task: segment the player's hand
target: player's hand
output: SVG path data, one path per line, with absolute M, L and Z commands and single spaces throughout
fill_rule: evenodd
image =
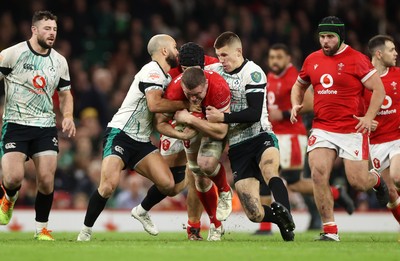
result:
M 178 124 L 179 123 L 188 124 L 189 120 L 190 122 L 190 117 L 192 117 L 192 115 L 187 111 L 189 110 L 184 109 L 175 112 L 174 118 Z
M 74 121 L 72 117 L 65 117 L 62 122 L 62 131 L 63 133 L 66 132 L 68 133 L 68 137 L 74 136 L 72 137 L 74 137 L 76 133 L 76 129 Z
M 182 134 L 180 139 L 183 140 L 189 140 L 193 138 L 197 135 L 198 135 L 198 131 L 194 129 L 189 126 L 187 126 L 182 130 L 181 134 Z
M 355 128 L 356 130 L 356 132 L 365 134 L 366 132 L 368 135 L 370 134 L 372 130 L 373 120 L 368 118 L 364 116 L 365 117 L 360 117 L 353 115 L 353 118 L 357 119 L 359 121 Z
M 206 118 L 209 122 L 216 123 L 220 123 L 224 122 L 224 113 L 215 108 L 216 107 L 211 106 L 207 106 L 206 111 Z
M 375 120 L 372 120 L 372 122 L 371 131 L 375 131 L 377 128 L 379 124 L 379 122 Z
M 197 104 L 191 103 L 189 105 L 189 111 L 192 112 L 202 112 L 202 109 L 201 104 Z
M 303 107 L 303 105 L 294 105 L 292 108 L 291 113 L 290 120 L 292 124 L 297 122 L 298 121 L 297 118 L 298 114 L 301 110 Z

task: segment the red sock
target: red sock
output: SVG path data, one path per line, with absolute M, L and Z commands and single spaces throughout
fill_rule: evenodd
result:
M 272 223 L 270 222 L 261 222 L 260 225 L 260 229 L 258 230 L 265 231 L 271 231 L 272 227 Z
M 219 164 L 219 170 L 217 174 L 215 176 L 209 177 L 214 183 L 216 186 L 218 190 L 218 192 L 226 192 L 230 190 L 230 187 L 227 181 L 226 174 L 224 166 L 220 163 Z
M 374 171 L 371 171 L 371 173 L 377 176 L 377 182 L 375 186 L 372 188 L 376 189 L 379 188 L 380 184 L 380 179 L 381 179 L 378 173 Z
M 206 192 L 200 192 L 196 190 L 198 196 L 203 205 L 204 208 L 210 219 L 210 223 L 214 223 L 215 227 L 218 228 L 221 224 L 221 223 L 216 217 L 216 212 L 217 206 L 218 196 L 214 187 L 214 185 L 212 185 L 212 187 Z
M 340 194 L 339 190 L 337 190 L 339 189 L 333 186 L 329 187 L 331 188 L 332 196 L 333 194 L 333 199 L 336 200 L 339 198 Z
M 338 233 L 338 229 L 336 223 L 334 222 L 327 222 L 329 223 L 324 223 L 323 226 L 323 232 L 326 233 L 332 234 L 336 234 Z
M 199 228 L 201 227 L 201 222 L 200 221 L 198 222 L 191 222 L 189 219 L 188 222 L 188 227 Z
M 397 199 L 395 203 L 389 203 L 388 206 L 389 204 L 388 208 L 392 213 L 395 218 L 398 222 L 400 225 L 400 197 L 398 198 Z

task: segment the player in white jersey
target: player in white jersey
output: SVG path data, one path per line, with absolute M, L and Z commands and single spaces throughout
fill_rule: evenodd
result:
M 223 76 L 228 83 L 231 91 L 231 113 L 223 113 L 211 106 L 207 107 L 206 116 L 209 121 L 229 123 L 228 141 L 229 145 L 229 157 L 233 173 L 236 190 L 247 217 L 254 222 L 271 222 L 278 225 L 282 236 L 285 241 L 293 241 L 295 225 L 290 212 L 290 207 L 287 190 L 278 172 L 279 164 L 279 152 L 278 143 L 267 117 L 261 114 L 267 112 L 265 96 L 266 82 L 266 76 L 259 66 L 243 57 L 241 41 L 237 35 L 231 32 L 225 32 L 216 39 L 214 46 L 220 63 L 207 67 Z M 265 180 L 271 190 L 275 200 L 270 207 L 262 204 L 260 200 L 260 180 Z
M 400 94 L 397 89 L 397 85 L 400 79 L 400 68 L 396 67 L 396 63 L 398 54 L 392 37 L 385 35 L 377 35 L 370 39 L 368 43 L 369 52 L 372 58 L 372 63 L 380 76 L 386 91 L 385 101 L 381 107 L 375 119 L 379 124 L 376 130 L 370 133 L 370 147 L 371 153 L 370 157 L 374 168 L 381 174 L 387 185 L 389 190 L 389 202 L 387 206 L 400 225 L 400 127 Z M 365 92 L 365 105 L 368 106 L 371 96 L 371 92 Z
M 146 177 L 152 181 L 164 195 L 173 195 L 174 181 L 170 169 L 158 150 L 150 141 L 150 136 L 153 131 L 153 121 L 154 113 L 161 113 L 174 112 L 181 109 L 188 108 L 188 102 L 180 101 L 172 101 L 162 98 L 164 89 L 169 83 L 171 78 L 167 73 L 172 67 L 176 67 L 178 52 L 175 41 L 170 35 L 160 34 L 152 37 L 149 42 L 147 48 L 152 60 L 137 73 L 124 101 L 121 106 L 108 125 L 103 144 L 103 156 L 100 185 L 90 198 L 82 230 L 78 236 L 77 241 L 87 241 L 91 239 L 92 228 L 96 220 L 104 208 L 108 199 L 116 189 L 120 179 L 120 174 L 123 169 L 129 168 Z
M 57 164 L 58 140 L 52 97 L 57 90 L 60 98 L 60 108 L 63 116 L 62 127 L 63 132 L 67 132 L 69 137 L 74 136 L 76 131 L 73 119 L 73 100 L 70 90 L 70 77 L 66 59 L 52 48 L 57 36 L 57 16 L 48 11 L 36 11 L 33 16 L 31 29 L 32 35 L 28 41 L 22 42 L 2 51 L 0 55 L 0 79 L 4 79 L 5 85 L 5 106 L 3 118 L 1 149 L 3 176 L 2 185 L 0 191 L 0 225 L 6 225 L 10 221 L 15 202 L 24 177 L 24 163 L 28 158 L 32 158 L 36 168 L 37 193 L 35 202 L 36 222 L 36 229 L 34 238 L 38 240 L 54 240 L 47 227 L 48 220 L 53 200 L 54 184 L 54 178 Z

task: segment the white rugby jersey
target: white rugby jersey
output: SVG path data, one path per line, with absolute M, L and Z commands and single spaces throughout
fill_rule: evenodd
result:
M 264 96 L 264 99 L 261 118 L 258 122 L 250 123 L 233 123 L 229 124 L 229 129 L 228 136 L 230 145 L 234 145 L 256 136 L 262 131 L 272 132 L 272 128 L 270 123 L 268 120 L 267 109 L 265 95 L 267 79 L 265 74 L 259 66 L 253 62 L 246 60 L 242 66 L 230 73 L 225 72 L 221 63 L 211 64 L 204 69 L 215 71 L 221 75 L 227 82 L 230 88 L 231 94 L 231 112 L 237 112 L 248 108 L 246 97 L 246 93 L 257 92 L 262 92 Z
M 56 125 L 55 114 L 53 111 L 53 104 L 52 97 L 55 90 L 62 91 L 70 90 L 70 79 L 68 65 L 66 59 L 54 49 L 50 49 L 46 55 L 39 54 L 34 51 L 28 41 L 17 44 L 4 50 L 0 54 L 0 80 L 4 78 L 5 86 L 5 101 L 3 119 L 4 122 L 9 122 L 23 125 L 41 127 L 52 127 Z
M 152 61 L 147 64 L 137 73 L 123 102 L 117 113 L 113 117 L 111 121 L 108 125 L 108 127 L 117 128 L 122 130 L 133 139 L 140 142 L 149 142 L 151 133 L 153 132 L 153 122 L 154 113 L 149 111 L 145 94 L 149 90 L 164 90 L 171 80 L 171 77 L 165 73 L 157 62 Z

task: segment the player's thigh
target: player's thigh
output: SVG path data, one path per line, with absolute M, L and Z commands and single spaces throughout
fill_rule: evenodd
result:
M 17 185 L 21 183 L 24 177 L 24 164 L 26 160 L 27 156 L 23 153 L 21 152 L 15 151 L 13 152 L 9 152 L 3 155 L 1 160 L 3 181 L 7 184 L 13 184 Z
M 363 188 L 364 184 L 368 183 L 369 177 L 369 170 L 368 168 L 369 164 L 367 160 L 355 160 L 343 159 L 344 166 L 346 175 L 347 178 L 349 183 L 353 186 L 357 185 L 358 184 L 362 186 Z
M 329 179 L 330 173 L 333 167 L 337 155 L 335 150 L 327 148 L 315 148 L 309 152 L 308 159 L 311 172 L 311 173 L 314 179 L 316 175 L 317 176 L 324 177 L 325 179 Z
M 395 184 L 400 184 L 400 154 L 395 154 L 390 160 L 390 176 Z
M 279 150 L 275 147 L 269 147 L 263 152 L 259 163 L 259 167 L 264 178 L 267 182 L 268 182 L 270 178 L 275 176 L 279 176 L 279 166 L 280 162 L 279 157 Z
M 174 180 L 173 182 L 173 177 L 168 165 L 161 155 L 157 150 L 153 152 L 148 154 L 135 166 L 135 170 L 139 173 L 151 180 L 152 182 L 158 186 L 166 187 L 173 186 Z

